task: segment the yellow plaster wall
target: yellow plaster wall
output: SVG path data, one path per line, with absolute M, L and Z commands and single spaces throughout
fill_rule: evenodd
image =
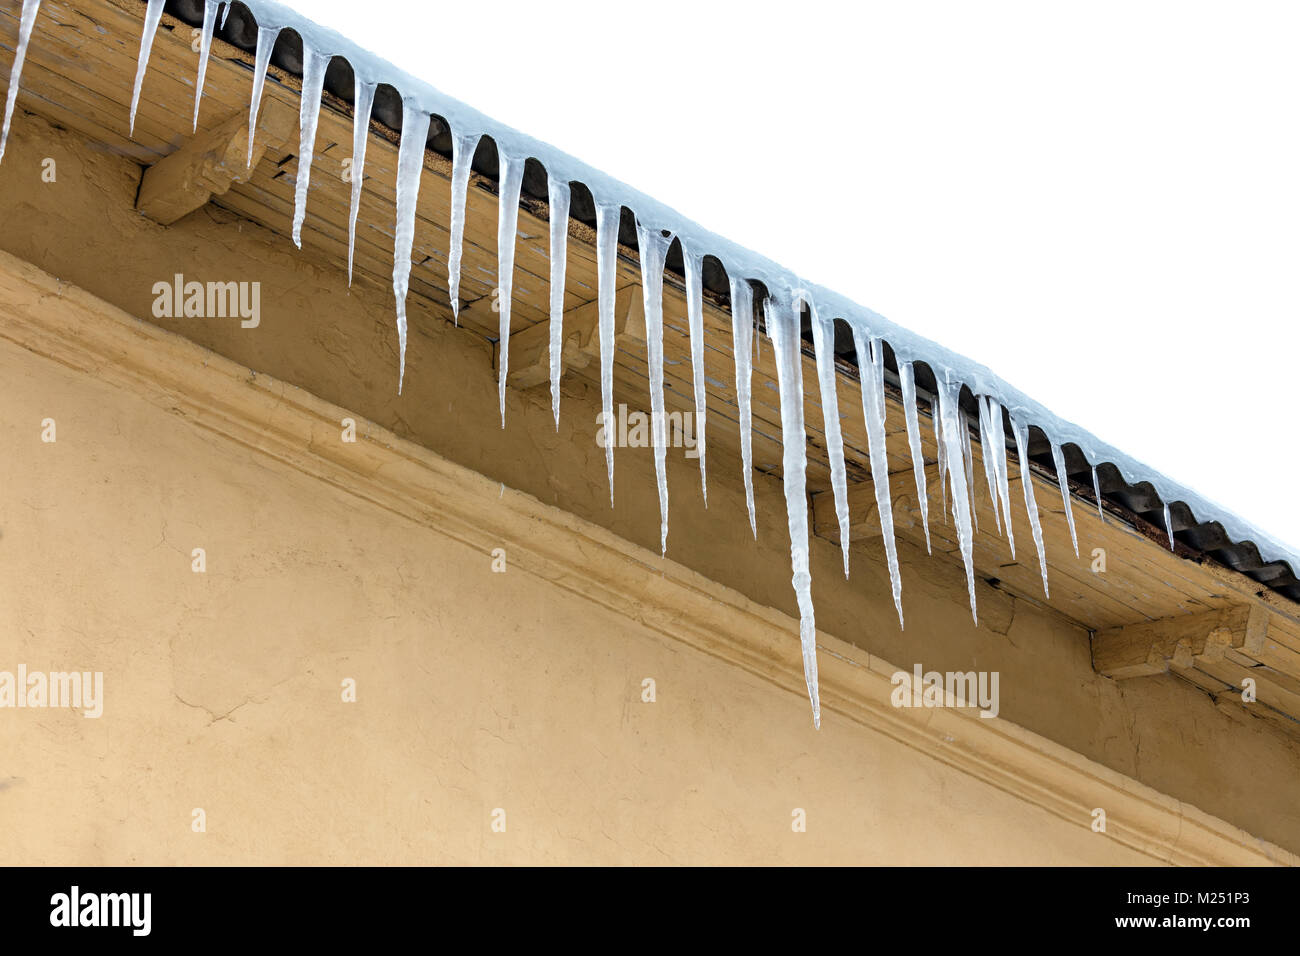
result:
M 59 713 L 1 713 L 0 821 L 19 837 L 0 853 L 26 862 L 428 860 L 822 860 L 898 862 L 1127 861 L 1114 847 L 881 737 L 828 722 L 814 735 L 804 702 L 520 574 L 491 575 L 488 559 L 186 426 L 124 394 L 7 347 L 0 382 L 0 569 L 7 598 L 0 609 L 0 658 L 101 669 L 109 676 L 110 716 L 97 722 Z M 339 264 L 208 206 L 165 231 L 131 211 L 140 167 L 24 115 L 0 170 L 0 247 L 145 319 L 155 282 L 173 275 L 263 282 L 263 323 L 256 331 L 213 320 L 158 323 L 255 369 L 296 383 L 472 469 L 657 550 L 658 518 L 649 451 L 618 451 L 616 508 L 608 509 L 603 454 L 593 440 L 596 398 L 578 381 L 567 386 L 561 432 L 555 435 L 546 394 L 509 394 L 507 430 L 499 429 L 490 345 L 429 315 L 414 316 L 405 395 L 396 397 L 391 290 L 360 283 L 349 292 Z M 1300 765 L 1295 741 L 1257 721 L 1240 722 L 1167 677 L 1116 684 L 1091 672 L 1085 632 L 1006 594 L 981 588 L 982 629 L 971 627 L 959 569 L 902 546 L 908 630 L 899 633 L 881 564 L 858 552 L 851 582 L 843 582 L 836 546 L 815 541 L 813 575 L 820 627 L 904 667 L 1000 670 L 1003 716 L 1085 756 L 1289 848 L 1300 848 L 1300 811 L 1288 797 Z M 697 464 L 677 454 L 670 461 L 670 556 L 761 603 L 792 612 L 780 482 L 758 475 L 759 542 L 750 540 L 736 461 L 711 460 L 709 511 L 699 505 Z M 508 837 L 487 831 L 487 811 L 507 808 Z M 356 705 L 337 702 L 342 677 L 360 681 Z M 189 572 L 190 548 L 208 548 L 208 574 Z M 209 834 L 189 833 L 189 810 L 208 810 Z M 39 421 L 58 419 L 59 442 L 39 444 Z M 640 679 L 659 680 L 659 702 L 640 704 Z M 792 808 L 809 810 L 809 833 L 790 833 Z M 59 160 L 58 183 L 39 181 L 45 155 Z

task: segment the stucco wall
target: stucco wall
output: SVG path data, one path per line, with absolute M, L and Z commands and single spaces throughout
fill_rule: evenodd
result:
M 2 667 L 104 672 L 104 714 L 93 720 L 67 710 L 0 710 L 2 863 L 839 862 L 1139 862 L 1145 858 L 844 720 L 813 731 L 805 701 L 519 571 L 492 572 L 491 558 L 190 425 L 139 399 L 6 345 L 0 346 L 3 536 L 0 540 Z M 57 442 L 41 443 L 40 421 L 55 418 Z M 194 547 L 206 548 L 207 572 L 190 570 Z M 793 808 L 807 811 L 807 833 L 792 832 Z M 342 679 L 357 681 L 357 702 L 342 701 Z M 491 831 L 491 811 L 506 810 L 506 833 Z M 646 676 L 658 684 L 655 703 L 640 700 Z M 190 829 L 195 807 L 206 810 L 206 833 Z
M 805 702 L 514 572 L 491 574 L 490 557 L 458 546 L 187 426 L 125 395 L 8 348 L 3 372 L 0 552 L 6 590 L 0 646 L 13 659 L 101 669 L 109 676 L 110 714 L 98 722 L 58 713 L 0 713 L 6 754 L 16 753 L 0 802 L 7 829 L 27 833 L 2 853 L 52 861 L 226 859 L 490 859 L 479 854 L 515 851 L 520 860 L 808 859 L 906 862 L 1124 859 L 1113 847 L 881 737 L 828 722 L 814 735 Z M 391 290 L 360 283 L 349 292 L 339 264 L 208 206 L 165 231 L 131 211 L 140 168 L 27 116 L 15 129 L 0 175 L 0 247 L 148 320 L 154 283 L 175 274 L 263 282 L 263 324 L 254 331 L 208 319 L 160 323 L 253 368 L 296 383 L 473 469 L 657 551 L 658 514 L 649 452 L 618 451 L 616 508 L 607 508 L 603 455 L 591 436 L 597 403 L 581 382 L 567 384 L 561 432 L 555 435 L 546 395 L 509 394 L 507 430 L 499 429 L 490 346 L 429 316 L 414 317 L 405 395 L 396 398 Z M 1242 724 L 1168 677 L 1116 684 L 1091 672 L 1086 633 L 1027 602 L 981 587 L 982 629 L 971 627 L 960 570 L 902 545 L 908 630 L 900 634 L 880 564 L 859 558 L 846 585 L 835 545 L 815 541 L 813 574 L 821 628 L 904 667 L 1000 670 L 1003 716 L 1088 757 L 1289 848 L 1300 848 L 1300 812 L 1287 797 L 1300 766 L 1295 740 L 1267 727 Z M 696 462 L 672 455 L 670 557 L 762 604 L 793 611 L 780 482 L 757 476 L 759 541 L 750 540 L 737 462 L 711 459 L 709 511 L 700 506 Z M 487 831 L 487 811 L 507 808 L 508 837 Z M 190 834 L 189 810 L 208 809 L 209 834 Z M 342 677 L 359 680 L 357 704 L 338 702 Z M 59 442 L 40 444 L 40 419 L 57 418 Z M 640 679 L 656 677 L 660 700 L 640 704 Z M 190 548 L 207 548 L 208 573 L 190 573 Z M 809 833 L 790 833 L 792 808 L 809 810 Z M 40 182 L 43 157 L 58 159 L 58 183 Z

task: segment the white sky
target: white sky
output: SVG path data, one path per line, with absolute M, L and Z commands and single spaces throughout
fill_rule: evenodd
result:
M 655 2 L 416 3 L 411 0 L 289 0 L 291 5 L 481 111 L 602 169 L 701 224 L 984 364 L 1045 405 L 1294 546 L 1300 546 L 1296 383 L 1300 370 L 1300 4 L 1179 2 L 983 3 Z

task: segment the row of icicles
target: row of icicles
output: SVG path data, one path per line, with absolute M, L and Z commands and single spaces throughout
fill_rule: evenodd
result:
M 846 578 L 849 570 L 849 519 L 845 463 L 836 396 L 833 317 L 820 315 L 809 293 L 791 288 L 763 300 L 764 318 L 776 358 L 783 439 L 783 477 L 805 676 L 816 726 L 820 724 L 814 613 L 811 590 L 800 323 L 804 307 L 810 314 L 832 484 Z M 969 416 L 959 405 L 962 383 L 946 372 L 931 403 L 944 514 L 951 507 L 964 563 L 973 620 L 977 620 L 973 558 L 973 459 Z M 667 524 L 666 444 L 664 424 L 662 283 L 671 234 L 637 221 L 648 354 L 654 455 L 661 517 L 661 552 L 666 554 Z M 393 275 L 399 344 L 399 394 L 403 380 L 407 329 L 406 304 L 420 177 L 431 116 L 404 100 L 396 189 L 396 222 Z M 616 257 L 622 203 L 596 197 L 600 377 L 605 421 L 612 421 Z M 499 399 L 503 428 L 516 225 L 525 158 L 500 153 L 498 260 L 500 315 Z M 752 475 L 751 390 L 754 300 L 749 280 L 730 278 L 735 376 L 746 501 L 752 533 L 756 536 Z M 553 413 L 558 427 L 564 285 L 570 185 L 548 176 L 550 235 L 550 381 Z M 872 475 L 886 477 L 884 342 L 851 322 L 857 356 Z M 1015 555 L 1003 406 L 992 396 L 977 396 L 983 463 L 998 532 L 1005 532 L 1013 560 Z M 292 238 L 299 249 L 325 72 L 331 56 L 304 43 L 299 146 Z M 707 507 L 703 350 L 703 251 L 682 246 L 702 488 Z M 453 128 L 451 241 L 448 259 L 448 288 L 454 316 L 458 319 L 460 262 L 471 159 L 481 134 Z M 348 274 L 351 282 L 355 233 L 371 110 L 377 85 L 358 76 L 355 83 L 352 191 L 349 221 Z M 927 484 L 919 425 L 913 363 L 898 361 L 898 376 L 927 549 L 930 545 Z M 1027 463 L 1028 423 L 1007 414 L 1020 466 L 1021 483 L 1046 595 L 1048 586 L 1042 531 Z M 894 601 L 902 627 L 901 586 L 888 479 L 873 481 Z M 2 161 L 23 63 L 40 0 L 24 0 L 0 139 Z M 258 30 L 249 121 L 249 165 L 259 107 L 271 55 L 280 27 Z M 222 27 L 231 8 L 221 0 L 205 0 L 194 110 L 195 131 L 215 25 L 223 4 Z M 132 134 L 143 79 L 165 0 L 148 0 L 130 112 Z M 1076 556 L 1078 547 L 1063 453 L 1055 442 L 1052 451 Z M 604 444 L 613 505 L 613 442 Z M 1099 509 L 1101 501 L 1095 465 L 1092 476 Z

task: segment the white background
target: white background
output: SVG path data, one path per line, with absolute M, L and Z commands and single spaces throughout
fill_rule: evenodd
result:
M 1300 4 L 1251 2 L 893 3 L 569 2 L 413 2 L 409 0 L 293 0 L 291 5 L 490 116 L 556 146 L 659 199 L 693 220 L 992 368 L 1049 408 L 1295 546 L 1300 545 L 1296 412 L 1300 354 Z

